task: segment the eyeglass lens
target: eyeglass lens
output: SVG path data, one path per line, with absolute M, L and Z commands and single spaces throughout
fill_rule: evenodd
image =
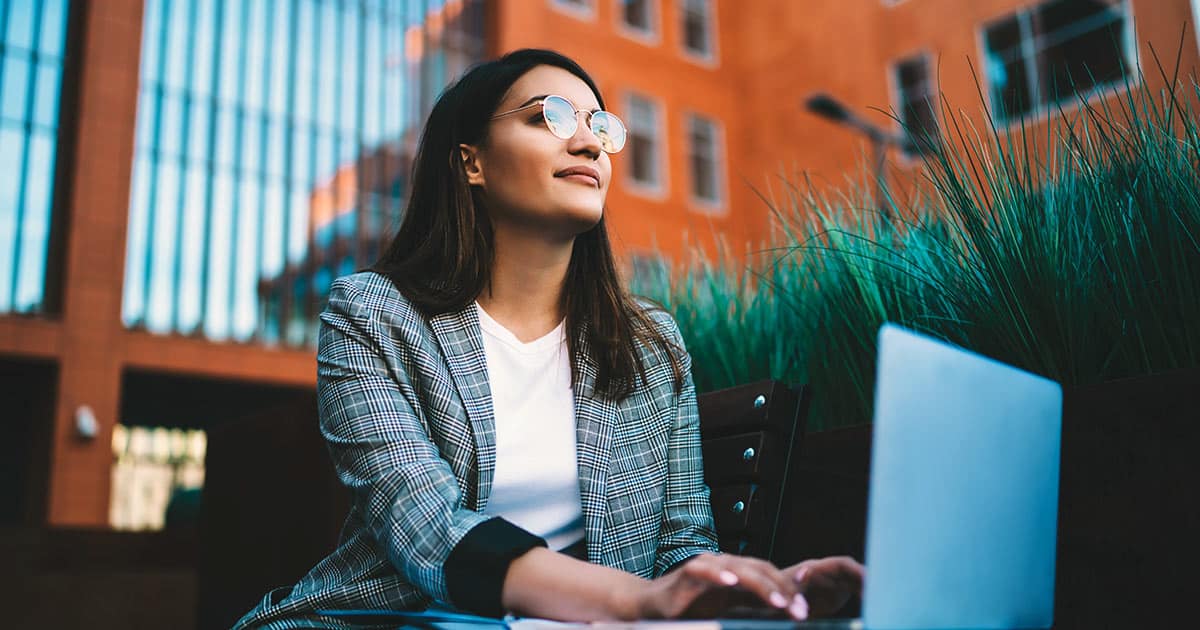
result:
M 578 119 L 574 106 L 564 98 L 556 96 L 549 96 L 543 100 L 543 116 L 548 127 L 555 136 L 564 139 L 570 139 L 577 131 Z M 590 115 L 590 126 L 593 133 L 600 141 L 602 150 L 613 154 L 623 148 L 626 134 L 624 126 L 616 116 L 608 112 L 600 111 Z

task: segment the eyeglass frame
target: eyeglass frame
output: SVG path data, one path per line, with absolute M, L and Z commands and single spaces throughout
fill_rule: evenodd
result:
M 620 117 L 609 111 L 601 109 L 587 110 L 577 108 L 571 100 L 563 96 L 555 94 L 547 94 L 542 96 L 535 102 L 491 116 L 490 121 L 537 106 L 543 107 L 543 121 L 548 129 L 554 136 L 564 140 L 571 138 L 562 138 L 553 132 L 545 116 L 544 109 L 546 100 L 552 97 L 561 99 L 571 107 L 576 121 L 576 134 L 578 131 L 578 116 L 581 111 L 588 115 L 586 127 L 595 135 L 592 130 L 591 123 L 593 116 L 598 113 L 605 113 L 617 121 L 628 136 L 628 128 Z M 620 152 L 624 147 L 626 142 L 623 142 L 621 148 L 611 152 L 603 151 L 611 155 Z

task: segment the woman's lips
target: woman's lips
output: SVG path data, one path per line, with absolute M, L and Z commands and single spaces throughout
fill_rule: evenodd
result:
M 562 179 L 583 184 L 593 188 L 598 188 L 599 184 L 598 180 L 588 175 L 578 174 L 570 174 L 559 176 Z
M 563 169 L 555 173 L 556 177 L 588 185 L 594 188 L 600 188 L 600 176 L 598 171 L 594 168 L 586 166 L 576 166 Z

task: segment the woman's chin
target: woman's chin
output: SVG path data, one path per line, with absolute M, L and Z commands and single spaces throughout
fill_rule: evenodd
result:
M 546 216 L 550 221 L 570 234 L 578 234 L 589 230 L 599 223 L 603 216 L 604 210 L 602 202 L 592 198 L 585 199 L 572 199 L 560 204 L 551 211 L 553 218 Z
M 599 223 L 603 216 L 603 208 L 589 207 L 591 208 L 577 208 L 572 210 L 569 215 L 570 222 L 577 228 L 573 231 L 577 234 L 585 232 L 593 228 Z

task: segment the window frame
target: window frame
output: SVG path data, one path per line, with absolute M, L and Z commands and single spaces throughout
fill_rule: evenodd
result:
M 486 30 L 480 0 L 465 3 L 457 22 L 410 29 L 417 5 L 371 7 L 343 2 L 209 3 L 190 9 L 157 0 L 148 4 L 141 36 L 143 59 L 165 58 L 168 25 L 187 17 L 187 53 L 212 58 L 202 81 L 188 80 L 188 112 L 209 111 L 205 132 L 186 127 L 191 147 L 206 137 L 204 152 L 162 157 L 161 140 L 134 143 L 131 204 L 127 245 L 121 317 L 126 327 L 170 334 L 201 335 L 209 341 L 235 341 L 302 349 L 315 347 L 319 304 L 333 276 L 355 268 L 345 260 L 371 260 L 378 255 L 380 235 L 398 220 L 408 189 L 404 165 L 411 156 L 421 119 L 459 61 L 454 58 L 484 59 Z M 158 128 L 164 88 L 144 69 L 138 80 L 136 133 Z M 207 171 L 207 181 L 185 191 L 159 174 L 168 164 Z M 422 61 L 394 71 L 391 62 L 420 40 L 427 43 Z M 285 76 L 287 89 L 273 100 L 251 99 L 247 75 L 262 95 Z M 185 225 L 180 217 L 196 216 L 201 229 L 156 229 Z M 157 272 L 160 250 L 178 271 Z M 243 72 L 249 58 L 263 71 L 256 76 Z M 329 99 L 312 85 L 327 84 L 337 98 Z M 287 154 L 286 165 L 271 164 L 272 156 Z M 198 191 L 194 211 L 189 211 L 190 190 Z M 143 123 L 147 102 L 156 120 Z M 150 217 L 141 223 L 157 228 L 138 227 L 139 214 Z M 163 196 L 168 187 L 185 192 Z M 387 204 L 371 198 L 383 194 Z
M 1198 47 L 1200 47 L 1200 30 L 1195 29 L 1195 25 L 1200 22 L 1200 0 L 1190 0 L 1192 23 L 1192 29 L 1195 35 Z
M 622 96 L 622 112 L 627 123 L 632 120 L 632 99 L 637 98 L 651 105 L 655 113 L 654 152 L 654 169 L 657 181 L 650 183 L 638 181 L 634 176 L 634 170 L 630 162 L 624 169 L 623 183 L 630 192 L 642 197 L 657 200 L 665 200 L 669 192 L 669 172 L 665 157 L 667 153 L 668 133 L 667 108 L 662 99 L 651 96 L 647 93 L 628 89 Z
M 937 91 L 933 89 L 934 79 L 931 62 L 934 57 L 933 52 L 926 48 L 922 48 L 893 58 L 889 63 L 887 75 L 889 93 L 897 117 L 903 117 L 905 101 L 899 75 L 900 64 L 920 58 L 925 64 L 927 75 L 926 81 L 930 86 L 929 98 L 936 105 L 932 108 L 934 131 L 940 138 L 942 131 L 942 123 L 937 106 Z M 922 153 L 918 151 L 911 152 L 902 148 L 898 151 L 905 163 L 922 161 Z M 893 126 L 897 134 L 903 137 L 908 137 L 901 120 L 896 120 Z
M 728 214 L 728 188 L 726 180 L 726 139 L 723 121 L 716 117 L 693 110 L 688 110 L 682 117 L 684 129 L 686 170 L 688 181 L 687 191 L 689 206 L 693 210 L 707 214 L 721 216 Z M 696 179 L 692 167 L 693 150 L 692 125 L 697 119 L 712 124 L 713 134 L 713 182 L 716 193 L 716 199 L 708 199 L 697 196 L 695 189 Z
M 691 48 L 687 45 L 685 22 L 688 0 L 676 0 L 676 16 L 679 27 L 679 47 L 683 57 L 697 64 L 712 68 L 719 66 L 718 21 L 715 0 L 698 0 L 706 3 L 707 8 L 706 12 L 708 27 L 707 31 L 709 50 L 704 53 Z
M 586 6 L 580 6 L 567 0 L 546 0 L 551 8 L 562 14 L 567 15 L 585 21 L 595 21 L 597 12 L 597 0 L 583 0 Z
M 76 157 L 75 129 L 68 122 L 78 116 L 80 87 L 79 81 L 83 65 L 82 33 L 84 26 L 83 13 L 70 2 L 63 2 L 60 14 L 48 13 L 48 4 L 28 6 L 31 27 L 28 42 L 14 42 L 0 29 L 0 92 L 4 92 L 9 59 L 25 63 L 24 83 L 15 92 L 19 108 L 14 117 L 0 115 L 0 129 L 20 137 L 19 149 L 14 152 L 17 171 L 3 174 L 12 185 L 11 244 L 0 253 L 6 262 L 0 270 L 10 280 L 0 300 L 0 319 L 13 316 L 52 319 L 62 314 L 65 279 L 65 255 L 71 195 L 64 193 L 72 176 Z M 7 15 L 0 16 L 0 28 L 9 28 L 16 7 L 7 7 Z M 31 243 L 29 237 L 40 222 L 42 235 Z M 49 104 L 54 110 L 43 120 L 41 106 Z M 60 29 L 49 41 L 48 23 Z M 51 88 L 50 99 L 43 100 L 42 88 Z M 60 19 L 57 23 L 47 22 L 47 15 Z
M 1141 84 L 1141 65 L 1132 0 L 1120 0 L 1119 8 L 1123 13 L 1124 49 L 1119 52 L 1129 71 L 1124 80 L 1094 86 L 1087 90 L 1056 102 L 1044 102 L 1039 93 L 1029 111 L 1014 117 L 1000 117 L 997 112 L 995 99 L 991 94 L 993 87 L 986 59 L 988 51 L 987 36 L 988 30 L 1011 18 L 1027 15 L 1053 0 L 1040 0 L 996 15 L 981 22 L 975 33 L 977 58 L 981 72 L 985 80 L 988 93 L 986 106 L 989 117 L 995 122 L 998 128 L 1008 131 L 1025 125 L 1045 123 L 1056 112 L 1072 113 L 1080 108 L 1081 103 L 1092 103 L 1098 100 L 1110 97 L 1128 87 L 1133 88 Z M 1026 42 L 1023 32 L 1021 46 L 1033 45 Z M 1028 64 L 1028 58 L 1023 54 L 1023 59 Z
M 646 30 L 631 25 L 624 20 L 624 0 L 614 0 L 614 21 L 616 31 L 621 35 L 630 39 L 652 46 L 658 45 L 661 41 L 662 26 L 660 0 L 648 0 L 650 26 Z

